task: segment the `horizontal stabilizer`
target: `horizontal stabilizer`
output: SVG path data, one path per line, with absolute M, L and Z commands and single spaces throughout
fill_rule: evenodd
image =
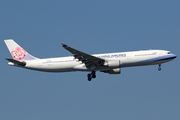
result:
M 22 61 L 23 62 L 19 61 L 9 58 L 7 58 L 5 59 L 17 65 L 24 66 L 26 65 L 26 62 Z

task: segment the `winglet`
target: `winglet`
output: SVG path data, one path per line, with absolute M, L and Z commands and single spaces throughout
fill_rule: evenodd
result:
M 62 42 L 61 43 L 63 47 L 69 47 L 67 45 Z

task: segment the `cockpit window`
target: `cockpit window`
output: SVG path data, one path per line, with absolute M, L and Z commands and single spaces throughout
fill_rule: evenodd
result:
M 173 54 L 170 52 L 166 53 L 169 54 Z

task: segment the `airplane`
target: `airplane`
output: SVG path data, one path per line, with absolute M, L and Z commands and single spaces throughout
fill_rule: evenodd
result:
M 96 72 L 98 71 L 111 74 L 120 74 L 121 72 L 121 68 L 128 67 L 138 66 L 153 65 L 159 65 L 158 69 L 160 72 L 161 68 L 161 64 L 167 62 L 168 62 L 176 58 L 177 56 L 169 51 L 165 50 L 145 50 L 126 52 L 107 53 L 101 54 L 95 54 L 91 55 L 80 51 L 73 48 L 67 45 L 62 42 L 62 47 L 64 48 L 73 54 L 73 56 L 65 57 L 50 58 L 42 59 L 37 58 L 31 55 L 20 46 L 12 39 L 6 39 L 8 40 L 4 40 L 4 41 L 10 52 L 13 58 L 7 58 L 5 59 L 9 61 L 8 65 L 15 66 L 19 67 L 34 70 L 48 72 L 65 72 L 80 71 L 91 72 L 87 74 L 88 80 L 89 81 L 93 80 L 92 79 L 92 78 L 96 78 Z

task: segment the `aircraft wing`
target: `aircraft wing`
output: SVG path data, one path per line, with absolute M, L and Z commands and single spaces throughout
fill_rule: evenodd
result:
M 88 67 L 92 65 L 94 65 L 99 66 L 103 64 L 105 60 L 91 55 L 85 53 L 77 50 L 66 45 L 67 44 L 61 43 L 64 48 L 73 54 L 74 54 L 75 59 L 80 59 L 78 60 L 83 62 L 81 63 L 85 63 L 86 67 Z

